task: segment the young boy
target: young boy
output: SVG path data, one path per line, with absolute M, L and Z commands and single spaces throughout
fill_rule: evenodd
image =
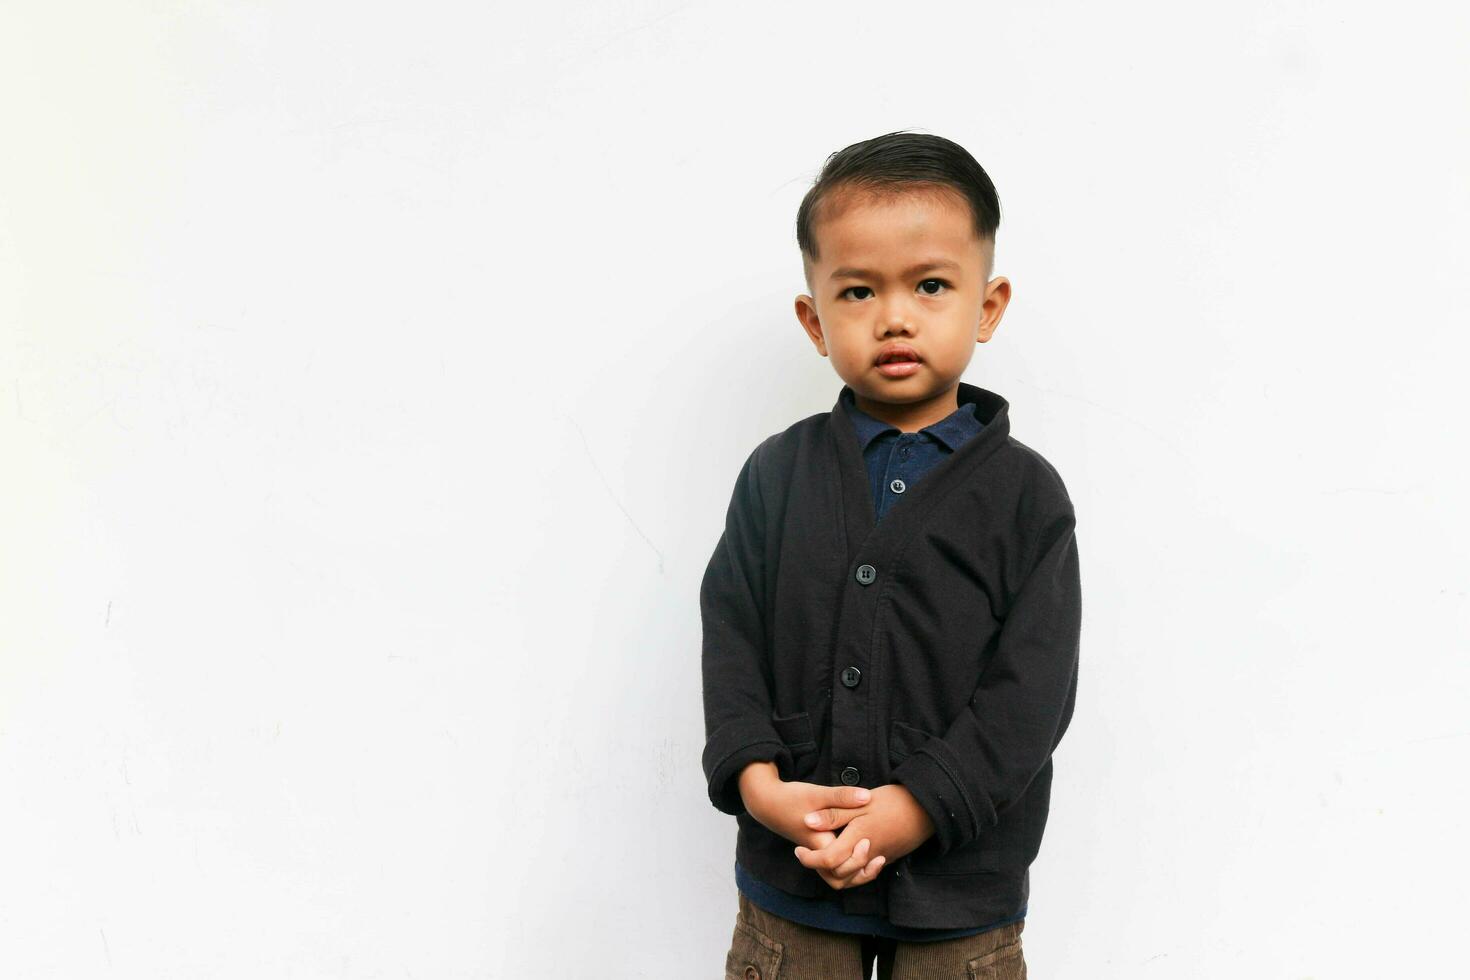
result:
M 876 956 L 878 977 L 1026 977 L 1021 941 L 1030 878 L 1048 814 L 1053 752 L 1072 717 L 1078 666 L 1080 587 L 1073 507 L 1060 476 L 1042 456 L 1011 436 L 1007 400 L 960 379 L 976 347 L 992 337 L 1011 295 L 1009 281 L 991 277 L 1000 206 L 991 179 L 963 147 L 940 137 L 898 132 L 855 144 L 830 156 L 797 213 L 808 293 L 796 298 L 797 319 L 844 383 L 834 406 L 763 440 L 744 462 L 701 588 L 703 696 L 707 736 L 702 762 L 713 806 L 738 818 L 735 873 L 740 900 L 725 975 L 756 980 L 871 977 Z

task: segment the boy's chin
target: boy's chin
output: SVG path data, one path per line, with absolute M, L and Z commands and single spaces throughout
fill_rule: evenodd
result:
M 935 398 L 949 386 L 938 382 L 932 377 L 922 377 L 923 371 L 905 378 L 892 379 L 879 376 L 872 379 L 858 379 L 856 383 L 850 379 L 845 382 L 857 395 L 871 401 L 895 404 L 906 404 L 920 402 Z

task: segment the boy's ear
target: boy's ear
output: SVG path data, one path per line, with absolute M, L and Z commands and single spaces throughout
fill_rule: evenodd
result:
M 982 308 L 982 315 L 977 337 L 977 343 L 987 342 L 993 335 L 1000 322 L 1011 295 L 1011 285 L 1007 277 L 996 277 L 987 284 L 986 295 Z
M 816 309 L 814 299 L 810 295 L 802 294 L 795 299 L 795 312 L 800 323 L 822 357 L 828 356 L 824 336 Z

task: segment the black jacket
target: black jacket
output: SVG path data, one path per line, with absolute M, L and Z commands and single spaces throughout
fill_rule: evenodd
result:
M 911 854 L 886 864 L 874 882 L 841 892 L 845 912 L 884 915 L 897 926 L 964 928 L 1019 914 L 1029 901 L 1029 866 L 1038 853 L 1049 807 L 1053 751 L 1069 724 L 1075 700 L 1081 608 L 1074 511 L 1060 475 L 1042 456 L 1009 435 L 1008 402 L 997 393 L 961 382 L 958 401 L 973 402 L 985 428 L 940 463 L 876 524 L 866 469 L 850 419 L 839 403 L 764 440 L 744 462 L 729 505 L 725 529 L 707 566 L 701 588 L 703 693 L 706 734 L 702 763 L 712 803 L 738 819 L 736 859 L 757 877 L 787 892 L 812 897 L 831 893 L 829 885 L 795 858 L 793 843 L 767 829 L 744 810 L 736 777 L 753 760 L 775 760 L 783 778 L 833 785 L 904 784 L 932 818 L 937 832 Z

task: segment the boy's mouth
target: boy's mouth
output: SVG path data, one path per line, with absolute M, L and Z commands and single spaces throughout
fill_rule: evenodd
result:
M 896 343 L 885 346 L 879 351 L 875 363 L 880 365 L 892 361 L 917 361 L 921 360 L 916 350 L 907 344 Z
M 875 359 L 875 365 L 882 374 L 889 377 L 902 377 L 914 373 L 919 367 L 921 359 L 917 351 L 905 344 L 891 344 L 881 349 Z

